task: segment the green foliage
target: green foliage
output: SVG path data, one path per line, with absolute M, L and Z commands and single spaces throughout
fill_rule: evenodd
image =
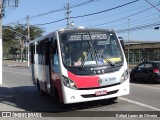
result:
M 28 33 L 28 29 L 26 25 L 21 24 L 17 24 L 13 26 L 3 26 L 2 36 L 3 38 L 3 56 L 7 56 L 7 54 L 21 54 L 21 60 L 22 58 L 22 54 L 24 53 L 25 45 L 24 43 L 28 41 L 27 38 Z M 33 25 L 31 25 L 30 28 L 30 39 L 32 40 L 39 36 L 40 36 L 44 33 L 44 29 L 41 28 Z
M 42 36 L 42 35 L 45 31 L 41 28 L 31 25 L 30 28 L 30 40 L 32 40 L 40 36 Z

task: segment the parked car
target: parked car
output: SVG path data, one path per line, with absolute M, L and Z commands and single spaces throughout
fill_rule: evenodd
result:
M 153 83 L 157 82 L 160 83 L 160 61 L 146 61 L 141 63 L 131 70 L 130 77 L 131 81 L 138 81 L 145 80 L 149 82 L 149 83 Z

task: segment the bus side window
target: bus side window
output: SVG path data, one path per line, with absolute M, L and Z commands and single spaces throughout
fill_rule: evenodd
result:
M 124 41 L 122 37 L 118 37 L 118 38 L 120 41 L 122 47 L 125 52 L 125 46 Z
M 57 44 L 56 40 L 53 41 L 53 45 L 52 48 L 53 46 L 52 57 L 52 68 L 54 73 L 60 73 L 59 66 L 59 58 L 58 51 Z
M 55 73 L 60 73 L 59 66 L 59 60 L 58 56 L 59 58 L 58 54 L 54 54 L 54 60 L 53 69 Z
M 31 45 L 30 48 L 31 53 L 29 59 L 30 57 L 30 62 L 31 64 L 35 64 L 34 58 L 35 50 L 35 45 Z

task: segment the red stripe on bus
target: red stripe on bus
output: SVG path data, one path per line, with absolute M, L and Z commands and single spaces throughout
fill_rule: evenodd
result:
M 98 87 L 101 85 L 98 83 L 99 77 L 100 76 L 82 76 L 76 75 L 68 71 L 68 77 L 75 83 L 77 88 L 87 88 Z

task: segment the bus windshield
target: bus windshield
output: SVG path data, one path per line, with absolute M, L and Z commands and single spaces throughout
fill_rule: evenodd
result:
M 110 31 L 93 31 L 89 32 L 72 32 L 62 33 L 60 36 L 60 40 L 62 56 L 63 63 L 67 66 L 74 67 L 82 67 L 95 66 L 112 65 L 112 66 L 117 63 L 122 62 L 123 58 L 119 43 L 116 36 L 114 32 Z

